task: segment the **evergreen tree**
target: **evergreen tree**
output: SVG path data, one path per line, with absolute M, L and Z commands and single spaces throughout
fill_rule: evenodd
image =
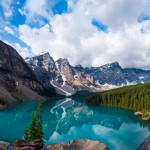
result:
M 42 105 L 40 99 L 37 104 L 37 108 L 36 113 L 32 113 L 32 117 L 31 122 L 29 126 L 25 131 L 24 137 L 25 141 L 32 141 L 36 139 L 41 139 L 42 141 L 43 137 L 43 133 L 42 122 Z
M 37 122 L 38 134 L 38 138 L 42 140 L 43 136 L 42 123 L 42 105 L 40 100 L 39 99 L 37 106 Z
M 25 141 L 29 142 L 30 140 L 29 130 L 28 127 L 25 131 L 25 133 L 24 137 Z
M 32 115 L 32 118 L 31 123 L 29 127 L 30 141 L 34 140 L 38 138 L 37 133 L 38 135 L 37 130 L 38 132 L 37 123 L 37 117 L 34 112 Z

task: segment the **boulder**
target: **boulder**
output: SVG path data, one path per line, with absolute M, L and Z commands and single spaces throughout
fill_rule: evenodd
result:
M 43 141 L 39 140 L 41 139 L 37 139 L 33 141 L 28 143 L 30 145 L 36 149 L 37 150 L 41 150 L 43 146 Z
M 75 140 L 68 142 L 64 143 L 60 143 L 54 144 L 47 146 L 47 150 L 81 150 L 85 149 L 94 150 L 108 150 L 107 146 L 104 144 L 98 141 L 86 140 Z
M 23 140 L 16 140 L 13 145 L 13 150 L 41 150 L 43 147 L 43 142 L 41 140 L 37 139 L 31 142 L 26 142 Z
M 144 140 L 144 142 L 135 150 L 150 150 L 150 137 L 149 137 Z
M 13 143 L 13 148 L 20 147 L 25 144 L 25 141 L 20 139 L 19 140 L 15 140 L 14 145 Z
M 9 150 L 9 143 L 2 141 L 0 141 L 0 150 Z

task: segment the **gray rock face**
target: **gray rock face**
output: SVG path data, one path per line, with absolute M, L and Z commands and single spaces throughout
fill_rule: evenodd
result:
M 25 60 L 28 65 L 34 72 L 36 76 L 41 83 L 45 85 L 52 85 L 55 89 L 57 93 L 68 96 L 73 94 L 78 90 L 86 89 L 90 90 L 90 86 L 94 86 L 94 82 L 93 77 L 86 73 L 75 70 L 73 66 L 72 67 L 67 59 L 63 59 L 61 58 L 56 61 L 54 61 L 52 57 L 46 52 L 44 52 L 40 54 L 39 55 L 32 58 L 26 58 Z M 89 89 L 87 88 L 88 86 L 89 88 Z
M 0 150 L 9 150 L 9 143 L 2 141 L 0 141 Z
M 102 84 L 103 85 L 107 83 L 107 84 L 118 85 L 122 85 L 120 84 L 125 83 L 125 80 L 122 72 L 122 68 L 120 66 L 116 61 L 115 63 L 109 64 L 103 65 L 105 66 L 97 67 L 85 68 L 85 72 L 89 73 L 90 74 L 94 77 L 95 80 L 99 82 L 99 84 Z
M 114 63 L 104 65 L 100 67 L 87 67 L 85 68 L 80 65 L 76 66 L 75 69 L 81 71 L 82 71 L 93 76 L 94 79 L 97 85 L 100 86 L 107 85 L 105 84 L 118 86 L 125 85 L 135 84 L 144 83 L 150 81 L 150 70 L 146 70 L 131 68 L 127 68 L 123 69 L 119 64 L 118 62 L 114 62 Z
M 41 81 L 41 82 L 46 84 L 50 80 L 54 80 L 55 78 L 59 76 L 59 73 L 55 65 L 55 63 L 53 59 L 49 54 L 49 53 L 46 52 L 45 54 L 44 52 L 40 54 L 39 55 L 32 58 L 28 58 L 25 60 L 34 71 L 37 76 L 39 81 Z M 45 78 L 49 80 L 46 80 L 44 80 L 45 77 L 47 77 Z M 28 59 L 28 61 L 27 60 Z
M 65 143 L 61 143 L 50 145 L 47 147 L 47 150 L 108 150 L 107 146 L 104 144 L 99 142 L 99 141 L 83 140 L 75 140 Z
M 1 41 L 0 42 L 0 90 L 1 88 L 0 95 L 0 104 L 4 104 L 3 103 L 8 105 L 16 101 L 16 98 L 18 98 L 18 96 L 17 92 L 24 93 L 24 91 L 22 91 L 22 88 L 18 88 L 18 86 L 19 84 L 26 87 L 30 90 L 31 93 L 35 93 L 42 94 L 43 92 L 43 88 L 39 81 L 37 79 L 33 72 L 24 61 L 22 57 L 17 53 L 17 51 L 10 46 Z

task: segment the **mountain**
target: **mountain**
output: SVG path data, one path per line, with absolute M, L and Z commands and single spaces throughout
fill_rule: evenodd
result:
M 17 52 L 15 49 L 1 41 L 0 42 L 0 108 L 7 107 L 5 106 L 10 105 L 20 100 L 28 100 L 35 99 L 41 95 L 43 94 L 43 88 L 41 84 L 37 79 L 33 72 L 28 66 L 23 59 Z
M 85 68 L 80 65 L 76 66 L 75 67 L 76 70 L 85 72 L 86 73 L 92 76 L 93 76 L 96 85 L 102 87 L 102 88 L 104 87 L 113 88 L 127 85 L 131 85 L 136 84 L 145 83 L 149 81 L 150 81 L 150 70 L 146 70 L 131 68 L 124 68 L 124 69 L 120 66 L 118 62 L 112 62 L 114 63 L 104 65 L 100 67 L 87 67 Z
M 67 59 L 63 59 L 61 58 L 56 61 L 53 60 L 53 59 L 48 52 L 43 52 L 38 55 L 34 57 L 30 58 L 26 58 L 25 60 L 28 65 L 34 72 L 39 81 L 46 87 L 54 87 L 56 92 L 59 94 L 69 96 L 75 93 L 76 93 L 76 91 L 84 90 L 95 91 L 94 87 L 94 83 L 95 83 L 92 76 L 84 72 L 81 72 L 77 70 L 72 66 L 71 65 Z
M 116 88 L 127 85 L 131 85 L 143 83 L 150 81 L 150 70 L 145 70 L 133 68 L 124 68 L 124 69 L 120 66 L 118 62 L 114 62 L 110 64 L 106 64 L 102 66 L 98 67 L 83 67 L 82 65 L 78 65 L 74 67 L 71 65 L 67 59 L 63 59 L 61 58 L 56 61 L 52 58 L 48 52 L 43 52 L 38 55 L 34 57 L 30 58 L 26 58 L 25 60 L 29 67 L 33 70 L 35 74 L 38 79 L 44 86 L 54 88 L 56 92 L 62 95 L 66 95 L 67 96 L 75 94 L 78 91 L 83 91 L 81 90 L 94 92 L 97 91 L 102 91 L 111 89 Z

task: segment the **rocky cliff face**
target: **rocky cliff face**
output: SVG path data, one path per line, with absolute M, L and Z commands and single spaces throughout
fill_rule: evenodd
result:
M 1 41 L 0 42 L 0 90 L 0 98 L 1 104 L 6 104 L 8 105 L 12 103 L 18 101 L 16 100 L 21 98 L 24 99 L 34 99 L 38 94 L 42 94 L 43 92 L 43 88 L 41 84 L 38 81 L 32 70 L 30 69 L 21 57 L 17 52 L 17 51 L 10 46 Z M 25 93 L 31 93 L 31 97 Z
M 58 82 L 62 82 L 61 78 L 59 77 L 60 75 L 56 67 L 55 63 L 53 59 L 49 54 L 50 53 L 44 53 L 44 52 L 40 54 L 39 55 L 32 58 L 26 58 L 25 60 L 26 62 L 32 70 L 33 70 L 37 77 L 40 82 L 44 84 L 49 84 L 51 80 L 55 80 L 57 78 L 61 80 Z
M 25 60 L 28 65 L 34 72 L 36 76 L 41 83 L 45 85 L 52 85 L 55 89 L 57 93 L 68 96 L 74 94 L 76 91 L 85 89 L 87 90 L 91 90 L 92 92 L 92 88 L 90 87 L 94 87 L 94 80 L 92 76 L 86 73 L 78 71 L 72 66 L 70 64 L 68 60 L 67 59 L 63 59 L 61 58 L 56 61 L 54 61 L 52 57 L 47 52 L 43 52 L 39 54 L 39 55 L 32 58 L 26 58 Z
M 75 68 L 76 70 L 84 72 L 91 75 L 94 79 L 97 86 L 102 87 L 106 86 L 110 88 L 113 88 L 121 86 L 130 85 L 136 84 L 145 83 L 149 81 L 150 81 L 150 70 L 146 70 L 131 68 L 127 68 L 123 69 L 119 64 L 118 62 L 114 62 L 114 63 L 104 65 L 100 67 L 87 67 L 85 68 L 80 65 L 76 66 Z

